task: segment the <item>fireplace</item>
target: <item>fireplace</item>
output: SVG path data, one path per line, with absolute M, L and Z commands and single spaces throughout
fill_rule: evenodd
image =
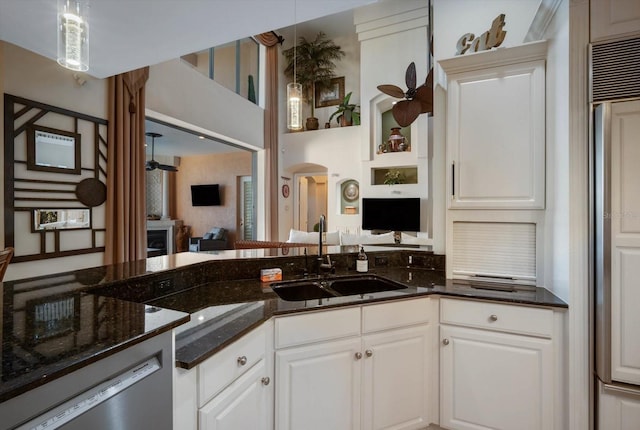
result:
M 183 222 L 180 220 L 159 220 L 157 221 L 147 220 L 147 257 L 172 254 L 176 252 L 175 243 L 175 231 L 182 226 Z
M 147 257 L 151 257 L 168 254 L 168 242 L 167 237 L 168 233 L 168 229 L 159 229 L 157 230 L 147 230 Z

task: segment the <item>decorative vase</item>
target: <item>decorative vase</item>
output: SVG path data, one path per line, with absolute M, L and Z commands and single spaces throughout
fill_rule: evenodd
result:
M 343 127 L 348 126 L 352 126 L 352 121 L 351 117 L 348 118 L 344 115 L 343 114 L 340 118 L 340 126 Z
M 306 119 L 306 129 L 309 130 L 318 130 L 319 126 L 319 123 L 318 118 L 312 117 Z
M 402 151 L 406 149 L 405 138 L 400 131 L 400 127 L 391 127 L 391 133 L 388 139 L 387 144 L 389 152 L 395 152 Z

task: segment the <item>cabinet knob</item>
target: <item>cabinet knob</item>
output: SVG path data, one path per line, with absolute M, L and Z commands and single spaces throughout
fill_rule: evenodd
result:
M 373 351 L 369 349 L 365 351 L 366 356 L 368 357 L 372 357 L 373 353 Z
M 262 385 L 267 386 L 270 384 L 270 378 L 268 377 L 264 377 L 261 379 Z
M 237 362 L 239 366 L 243 366 L 246 365 L 247 361 L 247 357 L 246 356 L 242 356 L 237 358 Z
M 497 321 L 498 320 L 498 316 L 494 314 L 492 314 L 489 318 L 490 321 L 493 322 Z
M 356 352 L 355 354 L 355 358 L 356 360 L 360 360 L 362 357 L 362 353 L 360 352 Z
M 449 339 L 446 338 L 442 340 L 442 343 L 445 345 L 449 345 L 450 342 Z

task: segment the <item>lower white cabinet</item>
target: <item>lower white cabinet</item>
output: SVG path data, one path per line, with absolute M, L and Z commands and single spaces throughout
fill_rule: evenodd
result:
M 273 321 L 267 321 L 192 369 L 188 370 L 176 368 L 174 372 L 174 430 L 180 430 L 269 430 L 273 429 L 273 384 Z
M 431 323 L 429 322 L 431 301 L 427 298 L 362 307 L 362 329 L 360 319 L 348 318 L 355 308 L 306 315 L 285 317 L 276 323 L 276 430 L 296 430 L 419 429 L 427 427 L 431 421 L 429 415 L 429 391 L 432 384 L 433 363 L 430 356 Z M 286 337 L 286 327 L 294 325 L 308 331 L 308 339 L 330 339 L 309 344 L 300 341 L 295 346 Z M 353 334 L 353 327 L 337 326 L 334 321 L 351 321 L 360 334 Z M 279 350 L 278 344 L 289 345 Z M 405 326 L 396 328 L 400 320 Z M 297 339 L 307 338 L 298 334 Z
M 270 387 L 271 379 L 266 374 L 265 360 L 261 361 L 253 367 L 199 410 L 199 430 L 237 430 L 241 429 L 262 430 L 268 430 L 273 427 L 270 421 L 271 414 L 268 409 L 273 406 L 270 400 L 272 395 Z
M 554 350 L 551 334 L 553 315 L 552 310 L 488 303 L 441 299 L 440 352 L 440 394 L 441 404 L 440 425 L 448 429 L 545 430 L 557 428 L 554 413 L 556 379 Z

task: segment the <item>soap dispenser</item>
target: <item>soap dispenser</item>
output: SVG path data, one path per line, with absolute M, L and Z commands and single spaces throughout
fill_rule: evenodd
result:
M 356 271 L 359 272 L 367 272 L 368 270 L 368 258 L 364 250 L 363 246 L 360 246 L 360 250 L 357 256 L 356 267 Z

